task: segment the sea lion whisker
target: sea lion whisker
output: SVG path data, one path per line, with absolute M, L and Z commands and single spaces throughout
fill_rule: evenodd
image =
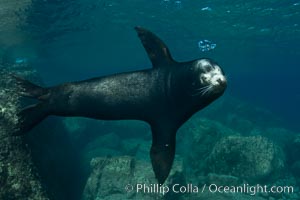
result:
M 196 96 L 202 93 L 203 93 L 206 88 L 202 88 L 201 90 L 199 89 L 197 90 L 200 90 L 190 96 Z
M 202 95 L 203 97 L 205 94 L 209 94 L 211 92 L 212 86 L 211 86 L 206 89 L 205 90 Z
M 204 86 L 200 88 L 195 89 L 195 90 L 200 91 L 205 89 L 211 86 L 209 85 L 205 86 Z
M 190 95 L 192 96 L 196 96 L 202 93 L 204 91 L 199 91 L 193 94 Z
M 211 90 L 212 86 L 210 85 L 208 85 L 201 88 L 195 90 L 199 90 L 195 93 L 191 95 L 193 96 L 196 96 L 200 94 L 203 96 L 205 94 L 209 91 Z

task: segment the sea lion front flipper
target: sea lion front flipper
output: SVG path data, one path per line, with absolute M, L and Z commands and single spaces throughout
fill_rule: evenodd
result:
M 152 165 L 155 175 L 156 179 L 157 179 L 159 184 L 163 184 L 168 176 L 170 172 L 173 162 L 175 154 L 176 136 L 176 130 L 169 129 L 165 129 L 157 128 L 152 126 L 152 135 L 153 139 L 150 154 Z
M 154 34 L 148 30 L 141 27 L 135 27 L 135 28 L 142 43 L 152 63 L 153 68 L 163 67 L 167 67 L 173 65 L 176 63 L 171 56 L 171 55 L 167 46 L 165 45 L 163 41 Z

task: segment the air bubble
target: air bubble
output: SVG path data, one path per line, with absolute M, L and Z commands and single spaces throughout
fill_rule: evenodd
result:
M 208 7 L 205 7 L 201 8 L 201 11 L 212 11 L 212 8 Z
M 27 63 L 27 58 L 16 58 L 15 60 L 15 64 L 22 64 Z
M 216 48 L 216 44 L 206 39 L 205 40 L 201 40 L 198 42 L 198 46 L 201 51 L 203 51 L 203 52 L 212 50 Z

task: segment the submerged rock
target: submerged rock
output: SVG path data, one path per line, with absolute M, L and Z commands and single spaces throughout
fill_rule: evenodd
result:
M 129 155 L 134 157 L 140 160 L 145 160 L 149 162 L 150 162 L 150 156 L 151 142 L 152 144 L 151 140 L 146 140 L 137 138 L 135 139 L 124 139 L 121 143 L 121 148 L 123 152 L 125 152 L 126 155 Z
M 261 135 L 270 139 L 280 145 L 285 150 L 289 151 L 289 147 L 294 145 L 295 140 L 297 133 L 284 128 L 272 127 L 267 127 L 263 132 L 262 130 Z M 297 156 L 298 157 L 299 153 Z
M 208 156 L 216 143 L 220 139 L 225 136 L 232 135 L 238 135 L 238 133 L 220 123 L 219 122 L 196 116 L 191 119 L 190 121 L 185 124 L 178 134 L 177 144 L 178 148 L 178 153 L 184 157 L 184 162 L 187 169 L 197 176 L 205 174 L 206 165 L 205 161 Z
M 136 160 L 132 157 L 128 156 L 121 156 L 123 157 L 105 158 L 94 158 L 91 162 L 92 172 L 90 176 L 87 181 L 84 191 L 83 196 L 83 200 L 87 200 L 104 199 L 108 200 L 125 199 L 144 199 L 142 200 L 162 199 L 163 197 L 162 193 L 157 192 L 137 191 L 137 184 L 144 184 L 150 187 L 154 186 L 157 182 L 154 176 L 151 164 L 148 162 Z M 170 175 L 165 184 L 169 184 L 176 180 L 176 181 L 183 181 L 184 177 L 182 163 L 177 157 L 176 160 L 171 171 Z
M 35 167 L 32 160 L 29 150 L 20 137 L 10 137 L 11 129 L 18 123 L 18 119 L 16 115 L 18 108 L 19 101 L 17 95 L 20 90 L 14 83 L 14 81 L 8 73 L 12 71 L 5 70 L 3 66 L 0 65 L 0 139 L 0 200 L 33 199 L 47 200 L 48 197 L 41 183 Z
M 269 178 L 272 174 L 273 179 L 279 176 L 279 172 L 284 168 L 284 155 L 280 147 L 276 145 L 267 139 L 260 136 L 243 137 L 239 136 L 230 136 L 224 138 L 217 143 L 214 147 L 211 153 L 208 158 L 208 166 L 211 171 L 220 174 L 226 174 L 235 176 L 240 177 L 249 181 L 255 181 Z
M 253 129 L 265 130 L 267 128 L 272 127 L 276 127 L 280 124 L 283 124 L 282 120 L 267 109 L 260 107 L 258 107 L 250 103 L 245 102 L 231 96 L 226 95 L 221 99 L 220 99 L 202 111 L 201 112 L 201 116 L 210 119 L 216 120 L 220 122 L 224 125 L 231 128 L 236 131 L 245 136 L 250 135 Z
M 204 182 L 201 184 L 214 184 L 222 186 L 228 185 L 229 186 L 236 186 L 241 184 L 242 182 L 238 177 L 227 175 L 222 175 L 211 173 L 209 173 L 205 178 Z
M 124 154 L 120 151 L 120 140 L 119 136 L 114 133 L 109 133 L 107 134 L 101 135 L 96 138 L 88 143 L 81 152 L 82 157 L 82 161 L 85 163 L 83 164 L 88 166 L 92 159 L 96 157 L 103 157 L 120 156 Z
M 21 107 L 34 103 L 30 99 L 20 98 L 21 89 L 15 83 L 15 79 L 8 73 L 12 73 L 36 83 L 41 82 L 35 70 L 24 64 L 14 65 L 0 66 L 0 108 L 2 108 L 0 114 L 0 171 L 0 199 L 6 200 L 31 199 L 49 199 L 47 194 L 51 194 L 53 199 L 73 199 L 81 193 L 81 171 L 79 171 L 79 164 L 76 155 L 77 149 L 72 147 L 62 126 L 58 119 L 52 119 L 46 120 L 23 137 L 10 137 L 11 131 L 15 127 L 18 122 L 17 113 Z M 48 190 L 46 195 L 45 188 Z

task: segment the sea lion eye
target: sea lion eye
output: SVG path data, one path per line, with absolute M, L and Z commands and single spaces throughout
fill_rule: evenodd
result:
M 210 65 L 204 65 L 203 68 L 204 71 L 207 72 L 211 71 L 212 70 L 212 66 Z

